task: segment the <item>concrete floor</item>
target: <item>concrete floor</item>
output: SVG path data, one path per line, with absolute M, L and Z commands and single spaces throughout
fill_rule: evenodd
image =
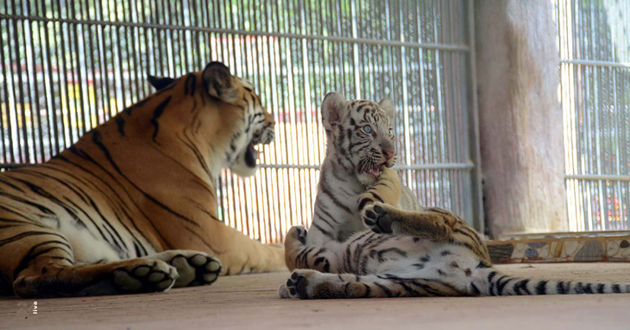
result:
M 66 329 L 77 328 L 142 329 L 272 329 L 324 328 L 329 329 L 456 329 L 460 328 L 471 329 L 630 329 L 630 294 L 604 295 L 461 298 L 409 298 L 305 301 L 279 299 L 276 294 L 277 286 L 286 280 L 287 273 L 266 274 L 223 277 L 212 286 L 171 290 L 167 293 L 79 298 L 37 299 L 37 315 L 33 314 L 34 300 L 0 297 L 0 328 L 7 329 L 27 328 Z M 513 275 L 555 279 L 573 279 L 630 282 L 630 263 L 576 263 L 570 264 L 517 264 L 496 266 L 505 272 Z

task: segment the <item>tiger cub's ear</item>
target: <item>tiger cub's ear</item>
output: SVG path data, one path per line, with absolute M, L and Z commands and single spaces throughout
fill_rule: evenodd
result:
M 389 119 L 393 122 L 394 118 L 395 118 L 396 110 L 394 105 L 390 98 L 384 98 L 379 102 L 379 106 L 384 110 Z
M 223 63 L 217 62 L 212 62 L 207 65 L 202 74 L 204 84 L 210 96 L 211 96 L 227 103 L 236 103 L 240 97 L 239 89 L 236 86 L 235 79 L 232 75 L 227 67 Z
M 322 119 L 325 130 L 328 132 L 333 128 L 339 124 L 343 118 L 347 110 L 347 102 L 345 98 L 340 94 L 333 92 L 326 94 L 323 102 L 321 107 Z
M 149 82 L 156 90 L 160 90 L 166 87 L 175 81 L 175 79 L 167 77 L 158 77 L 150 75 L 149 74 L 147 78 Z

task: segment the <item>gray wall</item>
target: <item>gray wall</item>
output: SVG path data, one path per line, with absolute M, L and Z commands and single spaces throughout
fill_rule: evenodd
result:
M 553 12 L 550 1 L 542 0 L 523 1 L 513 0 L 482 0 L 475 2 L 476 21 L 477 81 L 479 107 L 481 162 L 483 173 L 486 220 L 490 234 L 494 237 L 519 232 L 564 231 L 567 227 L 563 178 L 564 170 L 563 155 L 562 112 L 558 99 L 558 67 L 559 61 L 556 43 L 557 31 L 552 18 Z

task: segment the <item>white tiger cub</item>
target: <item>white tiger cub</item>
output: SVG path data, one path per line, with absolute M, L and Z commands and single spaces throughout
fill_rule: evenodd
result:
M 501 274 L 492 267 L 487 249 L 477 232 L 463 220 L 450 212 L 436 208 L 423 209 L 411 191 L 401 185 L 398 175 L 390 168 L 394 162 L 394 151 L 392 125 L 395 110 L 391 102 L 385 100 L 378 104 L 364 100 L 347 101 L 339 94 L 331 93 L 324 98 L 321 111 L 327 138 L 326 158 L 322 164 L 312 226 L 308 232 L 302 227 L 292 227 L 285 240 L 285 262 L 293 272 L 288 280 L 279 290 L 279 296 L 286 298 L 341 298 L 415 296 L 454 296 L 607 293 L 630 292 L 630 284 L 594 283 L 521 279 Z

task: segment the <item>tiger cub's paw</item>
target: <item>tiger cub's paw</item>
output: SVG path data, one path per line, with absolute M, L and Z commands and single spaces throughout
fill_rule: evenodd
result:
M 179 275 L 175 283 L 174 287 L 180 287 L 206 285 L 212 284 L 218 277 L 222 268 L 219 260 L 201 251 L 181 250 L 169 250 L 158 254 L 154 257 L 165 261 L 176 268 Z
M 361 212 L 361 217 L 364 224 L 366 226 L 376 233 L 392 233 L 392 222 L 394 221 L 394 217 L 389 210 L 389 206 L 383 203 L 377 202 L 372 203 L 372 204 L 365 206 Z
M 314 270 L 304 269 L 297 269 L 291 273 L 290 277 L 285 284 L 281 285 L 278 292 L 281 298 L 299 298 L 304 299 L 313 298 L 313 289 L 317 284 L 315 279 L 320 272 Z
M 172 287 L 178 277 L 177 270 L 163 261 L 159 260 L 141 258 L 136 262 L 119 267 L 113 270 L 113 283 L 121 292 L 130 293 L 145 292 L 166 291 Z

